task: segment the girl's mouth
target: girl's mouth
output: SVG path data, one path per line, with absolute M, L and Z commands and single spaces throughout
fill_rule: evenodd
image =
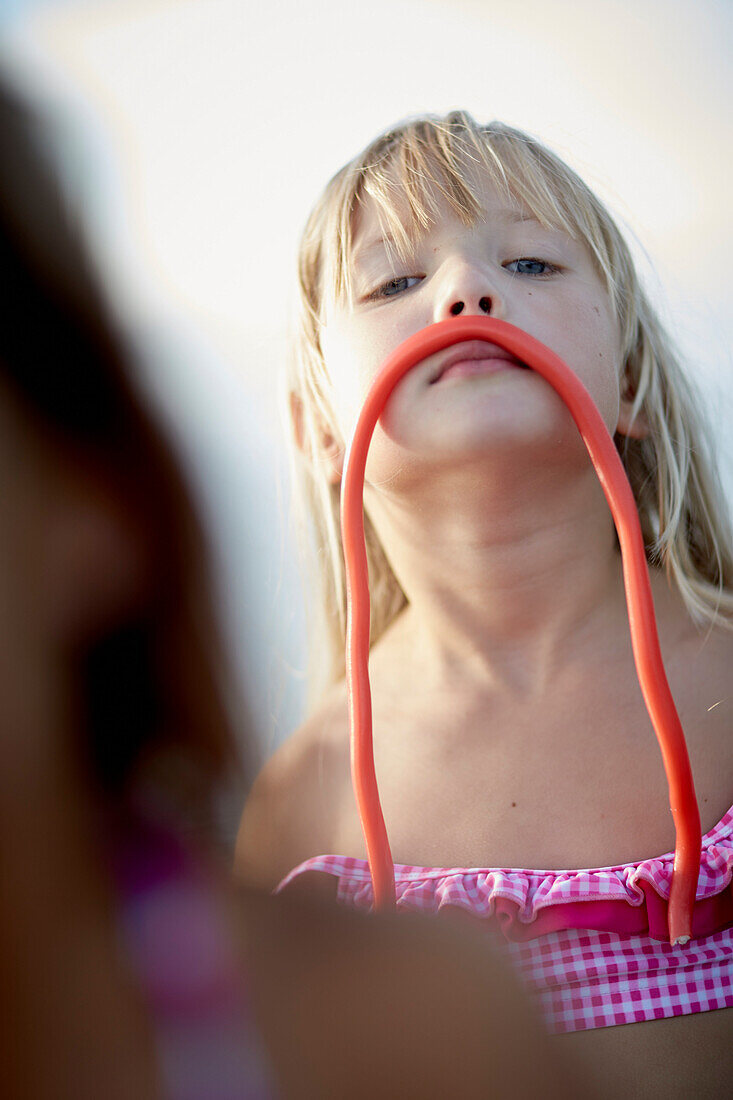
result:
M 482 341 L 469 341 L 453 346 L 443 358 L 435 374 L 431 380 L 431 384 L 453 377 L 462 378 L 480 375 L 488 375 L 514 368 L 527 369 L 523 363 L 510 353 L 494 344 Z

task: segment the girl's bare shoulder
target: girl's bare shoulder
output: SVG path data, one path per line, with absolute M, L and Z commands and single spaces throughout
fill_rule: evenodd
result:
M 690 625 L 679 637 L 665 661 L 666 671 L 685 735 L 703 821 L 703 830 L 715 824 L 730 807 L 733 800 L 731 781 L 733 771 L 733 630 L 723 627 L 702 627 Z
M 681 631 L 665 660 L 669 677 L 679 685 L 681 703 L 690 707 L 698 718 L 718 712 L 715 717 L 717 723 L 722 719 L 730 726 L 733 721 L 733 685 L 730 680 L 733 669 L 733 629 L 723 626 L 703 627 L 692 624 L 688 621 L 685 629 Z
M 235 860 L 237 874 L 267 889 L 273 889 L 291 869 L 310 857 L 334 851 L 342 807 L 351 796 L 347 705 L 344 685 L 337 685 L 315 711 L 269 759 L 256 779 L 246 803 L 238 835 Z

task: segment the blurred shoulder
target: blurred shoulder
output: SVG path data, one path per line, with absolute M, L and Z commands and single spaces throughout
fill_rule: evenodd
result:
M 338 684 L 315 711 L 269 759 L 255 781 L 244 809 L 236 847 L 235 868 L 238 875 L 261 887 L 272 890 L 291 869 L 312 856 L 334 852 L 342 809 L 352 799 L 350 775 L 348 717 L 345 687 Z
M 410 913 L 368 915 L 290 895 L 262 899 L 252 891 L 240 900 L 250 963 L 248 973 L 257 1019 L 282 1079 L 283 1094 L 305 1100 L 348 1096 L 350 1100 L 405 1097 L 438 1100 L 459 1095 L 462 1100 L 480 1100 L 492 1096 L 537 1097 L 597 1096 L 593 1087 L 574 1078 L 561 1050 L 552 1046 L 505 960 L 494 947 L 494 934 L 464 914 L 437 919 Z

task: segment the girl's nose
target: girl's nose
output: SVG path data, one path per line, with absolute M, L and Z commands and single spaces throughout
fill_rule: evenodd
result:
M 445 273 L 446 277 L 435 300 L 435 320 L 439 321 L 460 315 L 484 315 L 501 316 L 503 311 L 496 286 L 492 282 L 490 273 L 484 264 L 463 263 L 452 266 Z
M 482 296 L 478 302 L 478 310 L 466 309 L 466 303 L 462 300 L 457 300 L 450 305 L 448 312 L 450 316 L 457 316 L 465 312 L 469 315 L 473 312 L 477 312 L 486 314 L 490 314 L 492 309 L 492 301 L 490 297 L 486 296 Z

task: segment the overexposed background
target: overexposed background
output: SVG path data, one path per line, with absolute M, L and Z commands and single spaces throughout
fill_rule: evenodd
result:
M 146 355 L 145 378 L 173 432 L 193 478 L 218 556 L 220 601 L 237 668 L 266 754 L 296 725 L 302 708 L 304 652 L 301 591 L 288 515 L 287 467 L 278 404 L 298 232 L 326 179 L 380 130 L 409 114 L 466 107 L 480 119 L 500 118 L 537 134 L 577 168 L 613 209 L 632 240 L 650 290 L 679 340 L 710 409 L 726 490 L 733 501 L 733 381 L 731 299 L 731 146 L 729 120 L 733 7 L 727 0 L 446 0 L 267 0 L 36 0 L 0 0 L 3 54 L 31 92 L 58 112 L 57 145 L 67 179 L 79 198 L 116 302 Z

